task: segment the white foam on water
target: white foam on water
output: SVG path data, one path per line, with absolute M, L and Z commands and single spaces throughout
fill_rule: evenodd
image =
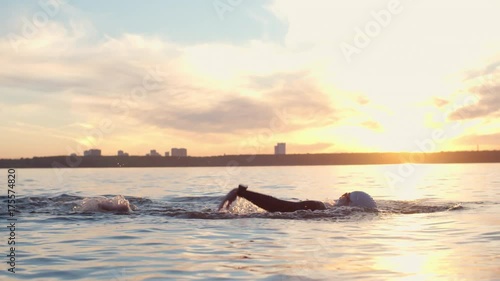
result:
M 92 197 L 83 199 L 80 205 L 75 206 L 74 210 L 81 212 L 113 212 L 128 213 L 133 211 L 138 208 L 132 204 L 125 198 L 121 195 L 118 195 L 112 198 L 100 197 Z

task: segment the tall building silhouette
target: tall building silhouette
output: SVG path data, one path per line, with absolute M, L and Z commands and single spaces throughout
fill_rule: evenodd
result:
M 174 157 L 186 157 L 187 155 L 187 149 L 185 148 L 172 148 L 171 151 L 171 156 Z
M 276 143 L 278 144 L 274 146 L 274 154 L 277 155 L 282 155 L 286 154 L 286 143 Z

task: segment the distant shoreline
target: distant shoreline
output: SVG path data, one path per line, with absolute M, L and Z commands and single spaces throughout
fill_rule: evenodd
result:
M 13 159 L 0 159 L 0 168 L 85 168 L 94 167 L 98 168 L 111 167 L 213 167 L 236 166 L 297 166 L 320 165 L 367 165 L 413 163 L 418 164 L 470 163 L 500 163 L 500 151 L 467 151 L 424 153 L 341 153 L 315 154 L 298 154 L 276 155 L 261 154 L 257 155 L 235 155 L 191 157 L 127 156 L 56 156 Z

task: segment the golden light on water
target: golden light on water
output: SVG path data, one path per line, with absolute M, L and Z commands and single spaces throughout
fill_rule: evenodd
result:
M 373 267 L 374 270 L 387 271 L 395 272 L 399 275 L 407 275 L 398 280 L 416 281 L 427 280 L 441 276 L 441 277 L 446 276 L 446 272 L 453 272 L 455 269 L 448 267 L 442 267 L 443 260 L 447 256 L 441 252 L 435 252 L 431 251 L 427 254 L 416 253 L 412 253 L 412 245 L 408 245 L 408 248 L 401 250 L 406 253 L 392 256 L 376 258 Z
M 402 187 L 397 187 L 393 189 L 393 191 L 392 195 L 396 200 L 403 201 L 415 200 L 421 198 L 422 198 L 423 192 L 417 187 L 413 185 L 406 185 Z
M 451 260 L 454 254 L 451 245 L 444 244 L 437 248 L 436 245 L 430 246 L 432 239 L 432 234 L 442 228 L 449 227 L 446 222 L 441 222 L 436 225 L 423 223 L 415 223 L 413 216 L 420 216 L 418 213 L 407 217 L 393 218 L 396 220 L 391 229 L 392 236 L 385 237 L 388 239 L 383 239 L 383 245 L 391 249 L 383 255 L 372 256 L 373 262 L 370 269 L 382 272 L 392 272 L 401 278 L 400 280 L 417 281 L 424 280 L 441 279 L 456 271 Z

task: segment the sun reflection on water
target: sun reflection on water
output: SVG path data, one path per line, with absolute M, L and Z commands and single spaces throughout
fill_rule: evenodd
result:
M 411 252 L 412 248 L 407 248 L 408 252 L 393 256 L 383 256 L 375 259 L 375 262 L 372 269 L 377 270 L 394 272 L 401 276 L 401 274 L 406 275 L 400 280 L 409 280 L 413 281 L 428 280 L 442 276 L 446 276 L 446 272 L 453 272 L 455 269 L 448 267 L 442 267 L 443 261 L 446 257 L 446 254 L 442 252 L 430 252 L 427 254 L 415 253 Z

